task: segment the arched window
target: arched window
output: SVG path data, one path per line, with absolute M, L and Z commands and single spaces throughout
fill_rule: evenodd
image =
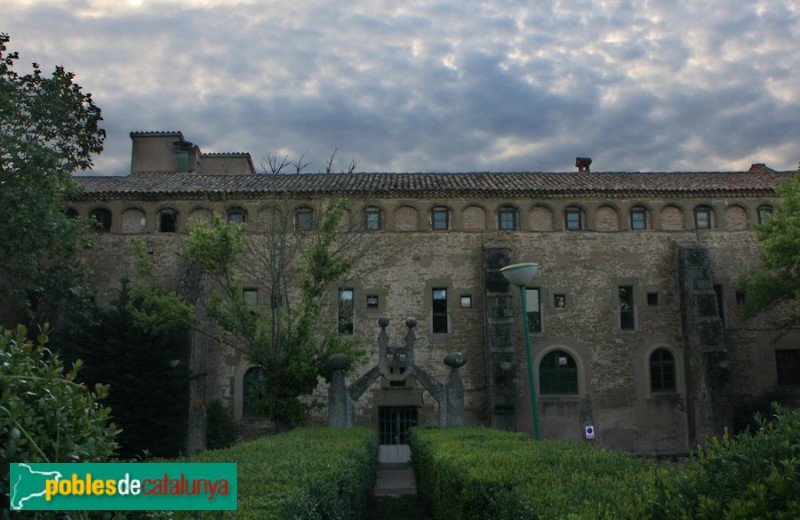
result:
M 542 359 L 539 371 L 541 395 L 577 395 L 579 390 L 578 387 L 578 372 L 576 363 L 572 356 L 564 351 L 556 350 L 548 354 Z
M 657 349 L 650 357 L 650 370 L 651 392 L 656 393 L 676 392 L 676 381 L 675 360 L 673 355 L 667 349 Z
M 266 371 L 261 367 L 253 367 L 248 369 L 243 378 L 243 393 L 242 397 L 243 409 L 243 416 L 248 417 L 263 415 L 258 412 L 258 403 L 263 393 L 262 386 L 266 378 Z
M 232 207 L 226 210 L 226 220 L 233 223 L 240 224 L 245 223 L 246 219 L 246 213 L 244 209 L 240 207 Z
M 503 230 L 516 230 L 518 225 L 517 212 L 515 208 L 509 206 L 505 206 L 498 209 L 498 229 Z
M 703 205 L 696 207 L 694 211 L 695 223 L 695 228 L 698 230 L 705 230 L 712 229 L 713 225 L 713 218 L 712 209 L 708 206 Z
M 111 212 L 107 209 L 103 208 L 96 208 L 91 210 L 89 214 L 90 218 L 94 219 L 96 225 L 96 229 L 103 231 L 110 231 L 111 228 L 112 216 Z

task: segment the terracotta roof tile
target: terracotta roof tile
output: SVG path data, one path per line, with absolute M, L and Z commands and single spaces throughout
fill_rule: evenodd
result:
M 455 197 L 494 198 L 564 198 L 641 197 L 705 198 L 717 196 L 734 197 L 773 197 L 778 184 L 792 179 L 794 172 L 758 172 L 552 173 L 391 173 L 247 175 L 141 174 L 125 177 L 106 177 L 84 176 L 74 178 L 85 188 L 84 199 L 109 198 L 134 199 L 164 199 L 267 198 L 290 194 L 295 197 L 307 197 L 325 195 L 360 197 L 441 198 Z

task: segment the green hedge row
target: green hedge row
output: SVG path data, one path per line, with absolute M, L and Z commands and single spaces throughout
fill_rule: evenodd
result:
M 366 513 L 368 501 L 375 485 L 377 457 L 377 437 L 374 429 L 300 428 L 285 434 L 271 436 L 225 449 L 206 451 L 191 460 L 195 462 L 234 462 L 238 464 L 238 509 L 235 518 L 274 519 L 359 519 Z M 176 512 L 176 518 L 195 518 L 199 512 L 193 511 L 184 513 Z M 207 512 L 206 517 L 218 517 L 219 513 Z
M 531 442 L 526 435 L 470 426 L 450 429 L 414 428 L 411 433 L 411 448 L 418 495 L 437 519 L 484 519 L 645 518 L 656 498 L 656 483 L 669 469 L 659 465 L 622 454 L 595 448 L 587 443 Z

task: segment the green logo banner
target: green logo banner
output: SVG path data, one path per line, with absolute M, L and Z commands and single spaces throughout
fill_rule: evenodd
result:
M 85 463 L 79 464 L 57 463 L 12 463 L 10 467 L 10 505 L 13 510 L 237 510 L 237 465 L 233 463 Z

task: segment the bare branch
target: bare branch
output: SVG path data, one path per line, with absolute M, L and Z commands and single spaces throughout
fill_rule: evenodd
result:
M 293 163 L 293 165 L 295 168 L 295 173 L 299 174 L 300 173 L 311 163 L 305 162 L 306 163 L 303 162 L 307 152 L 304 152 L 299 158 L 298 160 Z
M 277 155 L 270 152 L 264 159 L 261 164 L 265 173 L 280 174 L 283 169 L 288 166 L 291 162 L 289 159 L 287 153 L 281 160 Z
M 327 162 L 326 169 L 326 173 L 331 173 L 333 169 L 333 163 L 336 155 L 338 151 L 338 148 L 335 148 L 330 155 Z

